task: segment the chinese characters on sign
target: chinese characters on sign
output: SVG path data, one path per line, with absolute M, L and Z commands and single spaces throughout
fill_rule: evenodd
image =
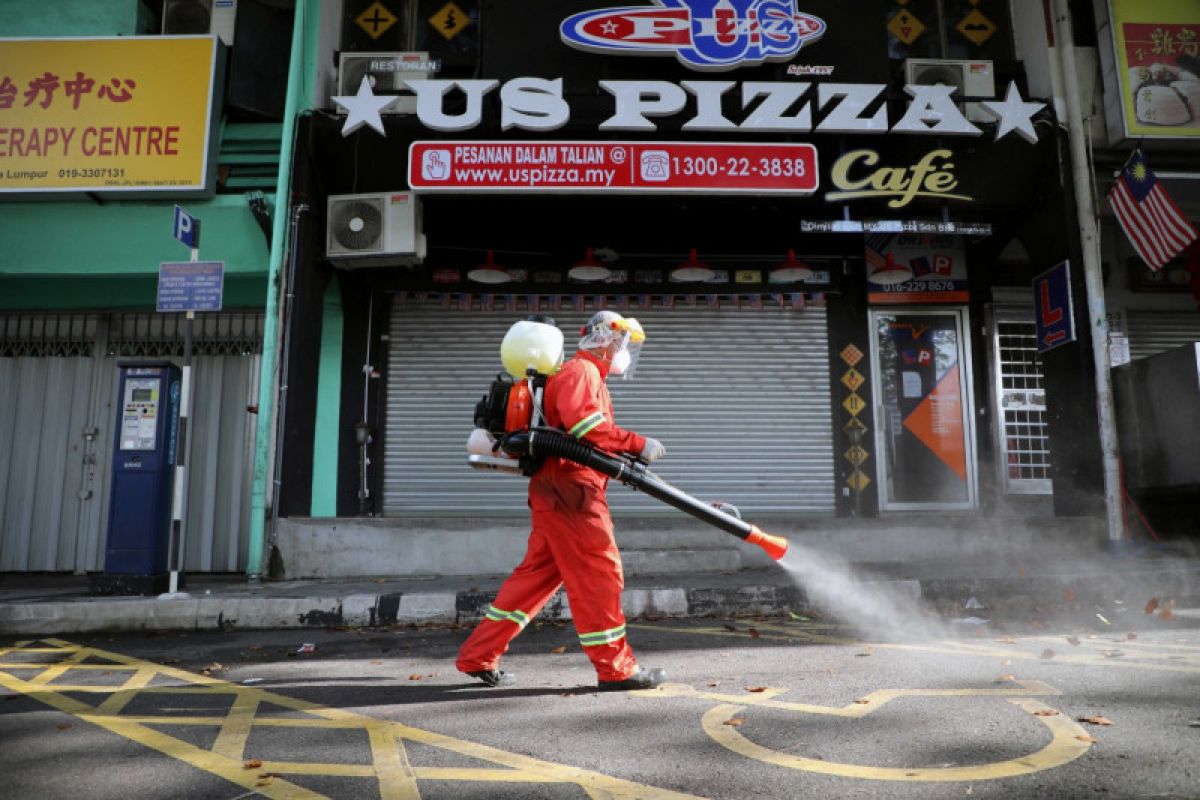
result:
M 1111 0 L 1112 18 L 1124 116 L 1125 134 L 1130 137 L 1200 137 L 1200 5 L 1192 0 Z
M 203 190 L 207 172 L 216 47 L 212 37 L 126 37 L 115 39 L 0 39 L 0 192 L 48 191 Z

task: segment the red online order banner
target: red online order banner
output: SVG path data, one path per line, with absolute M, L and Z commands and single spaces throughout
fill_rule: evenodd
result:
M 439 141 L 412 142 L 409 152 L 409 184 L 412 190 L 430 192 L 541 192 L 682 193 L 701 191 L 708 193 L 774 193 L 813 194 L 819 187 L 817 149 L 811 144 L 706 143 L 692 142 L 500 141 Z

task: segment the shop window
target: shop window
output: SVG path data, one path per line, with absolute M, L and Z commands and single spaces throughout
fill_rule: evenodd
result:
M 915 58 L 1007 61 L 1013 59 L 1013 42 L 1009 0 L 889 0 L 887 15 L 887 23 L 890 58 L 901 60 Z

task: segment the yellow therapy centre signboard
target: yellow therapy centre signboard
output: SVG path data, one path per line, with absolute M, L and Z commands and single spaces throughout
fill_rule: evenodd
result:
M 0 39 L 0 192 L 87 191 L 192 192 L 205 190 L 208 176 L 218 49 L 216 37 L 123 37 L 96 39 Z

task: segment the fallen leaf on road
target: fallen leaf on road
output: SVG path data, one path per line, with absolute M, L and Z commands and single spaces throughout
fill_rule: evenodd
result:
M 1089 735 L 1078 735 L 1074 737 L 1077 738 L 1076 739 L 1086 743 L 1097 743 L 1099 740 Z
M 1169 621 L 1175 618 L 1173 611 L 1169 608 L 1163 608 L 1159 613 L 1159 618 L 1165 621 Z
M 748 631 L 749 635 L 753 638 L 759 638 L 761 635 L 757 629 L 753 628 L 749 628 Z
M 873 655 L 873 649 L 871 646 L 867 646 L 865 652 L 855 653 L 856 657 L 869 657 Z
M 1001 683 L 1015 681 L 1015 675 L 1009 674 L 1005 674 L 997 677 L 994 681 L 994 683 Z
M 707 684 L 708 688 L 714 688 L 720 686 L 719 682 L 714 681 Z
M 736 727 L 742 725 L 746 722 L 744 718 L 738 718 L 734 717 L 723 722 L 724 725 Z
M 1066 640 L 1070 645 L 1075 646 L 1080 646 L 1081 642 L 1077 637 L 1073 636 L 1067 636 Z
M 566 649 L 566 645 L 562 645 L 551 649 L 549 652 L 553 654 L 560 654 L 565 653 Z
M 868 704 L 871 702 L 867 699 L 860 699 L 853 701 L 856 704 Z
M 1138 634 L 1135 632 L 1129 632 L 1126 636 L 1127 641 L 1128 640 L 1133 640 L 1137 639 Z
M 1055 652 L 1051 649 L 1044 649 L 1040 655 L 1040 659 L 1053 659 L 1055 656 Z
M 1145 613 L 1149 615 L 1154 613 L 1154 611 L 1158 608 L 1159 604 L 1159 597 L 1152 597 L 1147 603 L 1145 607 Z
M 263 787 L 271 785 L 273 781 L 273 777 L 268 777 L 266 778 L 261 778 L 257 780 L 255 785 L 259 787 Z
M 71 723 L 64 722 L 56 724 L 59 730 L 66 730 L 72 727 Z
M 263 763 L 261 759 L 251 759 L 245 761 L 243 765 L 243 769 L 256 769 L 261 767 Z
M 1111 726 L 1115 723 L 1105 717 L 1101 716 L 1093 716 L 1091 717 L 1086 717 L 1080 718 L 1078 721 L 1101 726 Z
M 754 693 L 761 693 L 766 692 L 768 687 L 762 686 L 757 686 L 753 687 L 746 687 L 746 691 Z
M 1065 588 L 1064 591 L 1064 597 L 1067 602 L 1074 602 L 1076 598 L 1075 592 L 1069 588 Z
M 419 681 L 424 677 L 420 674 L 412 674 L 408 677 L 410 681 Z
M 736 626 L 729 624 L 725 624 L 723 627 L 727 630 L 732 631 L 736 631 L 738 630 Z
M 1057 716 L 1059 712 L 1052 709 L 1043 709 L 1033 712 L 1034 716 L 1045 717 Z

